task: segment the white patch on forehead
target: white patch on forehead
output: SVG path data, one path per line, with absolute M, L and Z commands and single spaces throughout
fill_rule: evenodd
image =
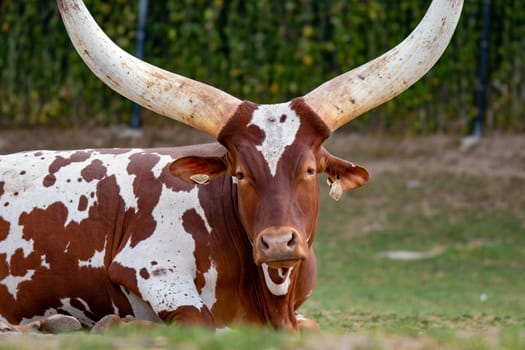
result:
M 186 232 L 183 223 L 183 217 L 186 212 L 194 210 L 203 221 L 208 234 L 212 230 L 207 220 L 198 198 L 198 187 L 196 186 L 188 192 L 183 191 L 175 192 L 163 185 L 158 203 L 152 213 L 156 223 L 155 230 L 152 235 L 131 247 L 129 241 L 113 260 L 124 266 L 134 269 L 136 273 L 138 291 L 144 300 L 148 302 L 156 313 L 163 311 L 173 311 L 182 305 L 194 306 L 199 310 L 204 304 L 211 308 L 215 302 L 215 291 L 217 275 L 214 263 L 208 272 L 204 273 L 205 285 L 200 296 L 197 290 L 194 281 L 197 271 L 195 257 L 195 241 L 190 233 Z M 148 272 L 145 277 L 143 272 Z
M 281 269 L 279 269 L 279 276 L 284 279 L 283 283 L 279 284 L 275 283 L 271 278 L 268 271 L 269 267 L 265 262 L 261 265 L 263 272 L 264 276 L 266 285 L 269 291 L 273 294 L 277 296 L 281 296 L 287 294 L 291 282 L 290 275 L 294 267 L 289 268 L 286 273 L 283 273 Z
M 291 145 L 295 140 L 297 132 L 300 126 L 300 119 L 294 111 L 290 108 L 289 103 L 281 103 L 283 104 L 265 105 L 261 105 L 253 112 L 252 119 L 248 126 L 254 125 L 260 128 L 265 133 L 265 138 L 261 145 L 256 146 L 267 162 L 272 176 L 276 176 L 277 166 L 287 146 Z

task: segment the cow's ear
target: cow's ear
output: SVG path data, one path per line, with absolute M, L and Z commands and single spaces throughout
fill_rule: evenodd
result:
M 328 183 L 330 187 L 330 196 L 336 200 L 339 200 L 343 192 L 349 191 L 365 184 L 369 178 L 369 173 L 365 168 L 332 155 L 327 151 L 323 149 L 323 162 L 324 167 L 323 171 L 327 173 L 328 177 Z
M 207 184 L 215 178 L 225 172 L 227 167 L 222 158 L 216 157 L 206 157 L 188 156 L 190 157 L 185 157 L 175 160 L 169 167 L 171 174 L 181 179 L 186 182 L 193 184 Z

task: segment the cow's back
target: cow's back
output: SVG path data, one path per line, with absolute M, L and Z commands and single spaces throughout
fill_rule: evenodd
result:
M 72 314 L 88 325 L 107 313 L 132 314 L 132 307 L 119 286 L 108 281 L 107 268 L 115 255 L 125 244 L 134 244 L 152 234 L 157 224 L 153 213 L 163 192 L 188 190 L 191 186 L 170 176 L 168 166 L 176 158 L 191 154 L 220 155 L 223 149 L 217 145 L 200 145 L 180 148 L 142 150 L 138 149 L 113 149 L 66 151 L 39 151 L 19 153 L 0 157 L 0 316 L 11 322 L 18 323 L 51 313 L 60 312 Z

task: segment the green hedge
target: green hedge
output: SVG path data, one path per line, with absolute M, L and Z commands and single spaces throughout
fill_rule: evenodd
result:
M 149 3 L 146 52 L 146 60 L 161 67 L 211 84 L 241 98 L 261 103 L 281 102 L 303 94 L 330 78 L 381 54 L 402 40 L 420 20 L 430 1 L 412 0 L 256 0 L 181 0 L 153 1 Z M 69 43 L 54 1 L 35 1 L 2 0 L 0 6 L 0 125 L 9 127 L 51 124 L 66 125 L 92 123 L 102 125 L 125 121 L 130 115 L 130 103 L 108 89 L 90 73 Z M 482 0 L 467 0 L 458 29 L 443 58 L 427 76 L 398 98 L 372 111 L 349 126 L 358 129 L 392 129 L 405 132 L 436 131 L 467 132 L 476 113 L 475 96 L 481 24 Z M 525 131 L 524 104 L 525 1 L 520 0 L 493 1 L 492 28 L 490 46 L 490 80 L 487 125 L 490 130 Z M 110 1 L 86 0 L 86 4 L 108 35 L 126 50 L 134 52 L 138 0 L 120 0 Z

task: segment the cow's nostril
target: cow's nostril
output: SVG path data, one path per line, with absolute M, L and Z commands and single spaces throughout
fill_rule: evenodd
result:
M 297 242 L 296 235 L 293 233 L 291 233 L 291 239 L 287 242 L 287 246 L 290 248 L 294 248 L 296 246 Z
M 268 243 L 265 240 L 263 235 L 261 238 L 261 248 L 266 251 L 270 248 Z

